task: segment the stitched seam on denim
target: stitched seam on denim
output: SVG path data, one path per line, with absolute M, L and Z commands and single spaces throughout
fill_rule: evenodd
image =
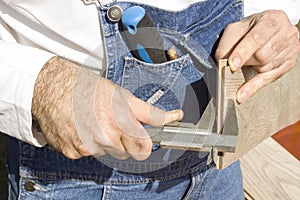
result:
M 135 58 L 127 58 L 125 62 L 124 66 L 123 76 L 121 77 L 129 78 L 128 73 L 131 73 L 127 70 L 131 70 L 131 69 L 140 67 L 148 71 L 149 72 L 157 73 L 156 69 L 157 70 L 166 70 L 162 73 L 170 72 L 168 73 L 174 74 L 178 74 L 172 78 L 172 83 L 173 82 L 175 82 L 182 71 L 186 67 L 190 68 L 192 65 L 197 71 L 199 70 L 195 67 L 189 54 L 185 54 L 176 60 L 167 62 L 166 63 L 161 65 L 162 66 L 155 64 L 156 65 L 146 64 L 141 63 L 143 64 L 138 63 L 141 61 L 137 61 L 138 65 Z M 124 81 L 122 81 L 122 85 L 125 85 Z M 170 80 L 171 78 L 167 78 L 167 80 Z M 166 85 L 163 82 L 162 85 Z
M 201 26 L 206 26 L 207 24 L 211 24 L 211 20 L 210 18 L 215 14 L 214 12 L 210 12 L 208 16 L 207 14 L 207 16 L 196 23 L 192 25 L 185 30 L 183 31 L 186 32 L 191 32 L 193 29 L 198 28 L 196 29 L 200 28 L 201 30 Z M 219 5 L 217 5 L 215 4 L 219 1 L 216 1 L 214 5 L 213 5 L 211 10 L 214 10 L 215 7 Z M 202 23 L 203 23 L 203 25 L 198 25 Z M 209 22 L 206 22 L 207 21 Z
M 209 167 L 205 164 L 206 162 L 205 161 L 200 163 L 196 166 L 190 169 L 184 169 L 186 170 L 179 172 L 181 173 L 175 173 L 169 176 L 154 176 L 150 178 L 145 178 L 144 176 L 144 180 L 125 180 L 127 181 L 119 180 L 114 180 L 110 178 L 100 177 L 99 178 L 97 174 L 83 174 L 77 175 L 79 174 L 73 175 L 69 173 L 51 172 L 43 172 L 36 170 L 28 169 L 25 167 L 21 167 L 20 170 L 20 176 L 26 178 L 40 179 L 53 180 L 62 180 L 66 179 L 75 180 L 77 179 L 86 181 L 105 182 L 110 182 L 115 184 L 120 183 L 118 184 L 125 183 L 137 184 L 142 183 L 150 183 L 156 180 L 160 180 L 162 181 L 180 177 L 184 175 L 191 174 L 197 172 L 201 169 L 203 169 L 199 171 L 206 171 Z M 195 155 L 193 154 L 189 155 L 185 158 L 187 160 L 190 158 Z M 182 159 L 179 160 L 183 160 L 184 158 Z
M 92 181 L 99 182 L 115 184 L 134 184 L 151 183 L 158 180 L 160 181 L 164 181 L 172 179 L 177 178 L 190 174 L 200 171 L 198 170 L 205 167 L 208 168 L 206 165 L 203 164 L 196 167 L 186 171 L 168 176 L 162 177 L 143 178 L 145 179 L 143 180 L 116 180 L 106 179 L 102 177 L 98 178 L 97 179 Z M 62 180 L 67 179 L 74 180 L 76 181 L 77 179 L 81 181 L 91 181 L 93 177 L 92 178 L 93 175 L 84 176 L 80 177 L 73 177 L 69 175 L 64 174 L 64 175 L 55 174 L 56 178 L 49 178 L 49 173 L 47 172 L 48 173 L 43 173 L 43 176 L 40 175 L 37 177 L 33 175 L 28 175 L 27 174 L 26 178 L 38 179 L 53 180 Z M 35 172 L 31 171 L 32 174 L 33 174 L 38 172 Z M 204 172 L 208 169 L 206 169 L 201 172 Z
M 209 17 L 202 19 L 198 23 L 194 24 L 183 31 L 186 32 L 193 32 L 194 29 L 201 30 L 206 30 L 208 26 L 212 26 L 210 25 L 212 24 L 220 18 L 227 14 L 232 8 L 241 5 L 239 4 L 243 4 L 242 1 L 238 1 L 240 2 L 236 2 L 230 3 L 230 5 L 225 11 L 221 12 L 218 16 L 213 18 L 213 20 L 209 19 Z M 186 10 L 188 10 L 195 5 L 202 2 L 198 2 L 191 4 L 188 8 L 178 11 L 165 11 L 165 12 L 177 14 L 176 13 L 184 12 Z M 176 34 L 180 33 L 174 30 L 175 31 L 170 31 L 169 29 L 165 29 L 160 27 L 158 27 L 159 31 L 163 33 Z M 202 23 L 204 24 L 200 26 L 199 25 L 200 23 Z M 206 21 L 208 21 L 208 23 L 204 23 Z M 148 6 L 151 7 L 151 6 L 152 5 Z M 215 3 L 214 6 L 216 5 Z M 203 26 L 203 29 L 202 27 Z
M 196 192 L 196 195 L 199 197 L 201 197 L 201 195 L 206 193 L 205 187 L 201 187 L 201 184 L 202 186 L 206 181 L 207 179 L 211 178 L 209 175 L 214 172 L 212 170 L 214 169 L 208 169 L 207 173 L 204 174 L 204 178 L 203 176 L 201 181 L 199 181 L 198 186 L 200 186 L 200 187 L 197 188 L 200 188 L 199 191 Z
M 130 75 L 127 75 L 131 72 L 127 70 L 130 70 L 136 68 L 138 69 L 141 68 L 149 72 L 156 74 L 159 69 L 160 72 L 161 68 L 164 72 L 161 73 L 169 72 L 169 74 L 162 83 L 161 82 L 159 88 L 152 88 L 154 89 L 150 91 L 147 93 L 151 94 L 147 101 L 152 98 L 157 92 L 161 90 L 162 91 L 162 95 L 161 95 L 155 99 L 156 101 L 151 103 L 153 103 L 153 104 L 157 102 L 165 94 L 170 90 L 177 80 L 179 75 L 180 75 L 182 70 L 185 65 L 188 66 L 191 61 L 187 60 L 190 59 L 188 55 L 185 55 L 180 58 L 176 60 L 172 61 L 159 65 L 156 64 L 155 66 L 150 64 L 144 63 L 134 58 L 128 58 L 130 57 L 125 58 L 124 68 L 122 77 L 122 81 L 121 85 L 125 87 L 126 87 L 126 79 L 130 79 L 135 77 L 130 77 Z
M 182 65 L 186 63 L 188 58 L 188 55 L 184 55 L 180 57 L 180 58 L 162 63 L 150 64 L 152 63 L 146 63 L 137 59 L 138 58 L 130 57 L 126 57 L 125 59 L 124 66 L 130 68 L 135 68 L 137 64 L 140 67 L 144 68 L 146 70 L 151 72 L 152 71 L 159 70 L 163 70 L 167 68 L 165 67 L 175 67 L 179 65 Z
M 206 163 L 204 163 L 200 165 L 191 169 L 184 171 L 180 173 L 169 175 L 171 176 L 159 177 L 155 177 L 143 180 L 130 180 L 126 181 L 114 180 L 109 180 L 107 181 L 113 184 L 122 184 L 126 183 L 133 184 L 150 183 L 152 183 L 156 181 L 164 181 L 171 180 L 177 178 L 181 178 L 179 177 L 185 176 L 189 174 L 192 174 L 199 171 L 199 169 L 204 168 L 204 167 L 209 168 L 204 164 Z M 203 172 L 207 171 L 207 169 L 206 169 L 201 172 Z
M 195 177 L 196 176 L 191 176 L 190 178 L 191 182 L 187 192 L 186 193 L 183 198 L 183 200 L 187 200 L 191 198 L 190 197 L 195 187 L 196 182 Z
M 22 180 L 21 182 L 22 178 L 21 176 L 18 183 L 19 189 L 18 187 L 19 191 L 18 196 L 18 200 L 22 198 L 21 197 L 22 193 L 21 192 L 23 187 L 22 186 Z
M 205 31 L 211 27 L 214 22 L 215 24 L 215 22 L 220 20 L 223 16 L 230 12 L 233 8 L 240 6 L 241 6 L 242 3 L 240 2 L 238 2 L 233 4 L 224 12 L 223 12 L 215 18 L 211 22 L 206 24 L 202 27 L 201 26 L 197 27 L 197 30 L 195 31 L 191 30 L 188 32 L 192 35 L 194 34 L 192 33 L 203 31 Z
M 241 6 L 239 5 L 242 3 L 237 3 L 235 4 L 230 6 L 230 8 L 229 8 L 219 16 L 212 21 L 210 21 L 212 22 L 208 24 L 204 24 L 206 25 L 202 27 L 197 27 L 199 28 L 195 31 L 191 31 L 189 32 L 192 36 L 195 33 L 207 31 L 206 30 L 213 26 L 213 24 L 220 20 L 221 18 L 222 20 L 222 17 L 228 13 L 235 7 Z
M 187 12 L 192 8 L 198 4 L 205 3 L 205 1 L 201 2 L 200 0 L 200 2 L 196 2 L 191 4 L 187 7 L 181 10 L 175 11 L 168 10 L 164 10 L 165 13 L 170 14 L 177 14 Z M 123 4 L 121 5 L 126 5 L 126 7 L 133 6 L 131 5 L 136 5 L 136 2 L 124 1 L 118 1 Z M 240 1 L 236 1 L 232 3 L 230 3 L 231 7 L 227 9 L 230 9 L 236 5 L 241 4 L 243 4 L 243 1 L 241 0 Z M 153 6 L 145 3 L 139 3 L 139 5 L 144 5 L 148 7 L 154 8 L 156 10 L 160 9 L 158 8 Z M 195 24 L 190 27 L 199 27 L 198 24 L 198 23 Z M 204 21 L 208 18 L 205 18 L 200 21 L 202 22 Z M 157 28 L 160 30 L 160 27 Z M 207 20 L 210 21 L 212 20 Z M 206 22 L 205 25 L 207 24 Z M 187 30 L 190 28 L 186 29 Z M 215 3 L 214 5 L 216 5 Z M 211 15 L 211 12 L 210 13 Z
M 103 186 L 103 193 L 102 200 L 110 199 L 112 189 L 111 188 L 111 184 L 104 183 Z
M 197 166 L 182 172 L 181 173 L 173 174 L 169 176 L 159 177 L 150 178 L 147 180 L 143 181 L 137 180 L 133 182 L 135 183 L 129 182 L 127 183 L 129 183 L 135 184 L 134 183 L 138 184 L 143 183 L 151 183 L 155 181 L 164 181 L 171 180 L 177 178 L 181 178 L 179 177 L 185 176 L 189 174 L 193 174 L 197 172 L 198 173 L 200 174 L 207 171 L 207 170 L 213 166 L 209 165 L 206 165 L 206 162 L 202 162 L 201 164 L 197 165 Z M 110 181 L 114 184 L 123 184 L 118 180 L 108 180 Z
M 176 64 L 172 69 L 169 77 L 165 79 L 165 80 L 161 85 L 161 89 L 159 90 L 163 89 L 163 95 L 162 95 L 154 102 L 152 102 L 153 104 L 157 102 L 160 98 L 170 90 L 175 83 L 178 77 L 179 76 L 183 66 L 185 64 L 186 58 L 187 57 L 185 57 L 180 64 L 176 66 Z M 156 94 L 155 92 L 148 100 Z

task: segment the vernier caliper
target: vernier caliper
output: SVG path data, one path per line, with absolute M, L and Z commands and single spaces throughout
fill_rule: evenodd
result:
M 160 148 L 170 148 L 188 150 L 203 151 L 210 152 L 209 163 L 212 159 L 218 167 L 223 152 L 234 152 L 237 144 L 238 130 L 238 124 L 234 99 L 226 97 L 226 92 L 223 85 L 225 76 L 224 75 L 224 71 L 225 67 L 228 67 L 227 60 L 225 59 L 218 62 L 218 78 L 216 106 L 213 105 L 213 98 L 209 103 L 197 124 L 178 122 L 168 124 L 161 128 L 152 128 L 154 127 L 147 128 L 147 130 L 152 139 L 153 143 L 160 144 Z

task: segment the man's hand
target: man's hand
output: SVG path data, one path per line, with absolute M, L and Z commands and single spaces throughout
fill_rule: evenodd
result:
M 32 106 L 32 110 L 33 116 L 37 119 L 42 130 L 49 144 L 69 158 L 74 159 L 91 155 L 100 156 L 107 153 L 118 159 L 125 159 L 131 156 L 138 160 L 144 160 L 150 155 L 152 148 L 152 142 L 148 134 L 141 123 L 148 124 L 154 126 L 163 126 L 164 124 L 182 119 L 184 113 L 180 110 L 170 111 L 168 112 L 158 109 L 135 97 L 131 93 L 107 80 L 89 71 L 61 58 L 54 57 L 47 62 L 40 73 L 36 81 Z
M 216 59 L 228 58 L 230 67 L 232 71 L 236 71 L 240 70 L 242 66 L 247 65 L 252 66 L 259 73 L 242 86 L 237 93 L 237 102 L 244 102 L 259 89 L 265 85 L 275 80 L 295 66 L 296 60 L 300 51 L 300 45 L 297 28 L 290 23 L 288 17 L 284 12 L 272 10 L 250 16 L 238 22 L 230 24 L 225 29 L 216 52 Z

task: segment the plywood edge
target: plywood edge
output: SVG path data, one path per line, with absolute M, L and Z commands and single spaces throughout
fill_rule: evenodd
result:
M 298 58 L 297 65 L 289 72 L 280 78 L 261 89 L 247 101 L 241 104 L 236 104 L 239 131 L 237 147 L 235 153 L 225 153 L 222 160 L 224 168 L 237 160 L 266 139 L 280 130 L 299 121 L 300 117 L 300 59 Z

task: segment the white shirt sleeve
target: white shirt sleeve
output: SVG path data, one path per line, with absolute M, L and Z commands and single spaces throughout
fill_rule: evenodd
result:
M 289 18 L 292 24 L 296 25 L 300 18 L 300 1 L 298 0 L 244 0 L 244 6 L 245 16 L 248 16 L 255 13 L 261 12 L 265 10 L 275 9 L 277 10 L 281 10 L 285 11 Z
M 43 65 L 52 57 L 56 55 L 62 56 L 79 63 L 92 62 L 99 66 L 99 55 L 94 59 L 95 52 L 87 62 L 90 52 L 94 51 L 101 43 L 100 31 L 98 22 L 96 9 L 90 6 L 86 6 L 80 1 L 75 1 L 71 4 L 69 1 L 53 0 L 48 0 L 37 3 L 29 3 L 25 1 L 11 0 L 0 0 L 0 90 L 0 131 L 13 137 L 37 146 L 42 146 L 47 143 L 42 133 L 32 131 L 32 124 L 31 106 L 35 81 Z M 63 11 L 55 12 L 58 9 L 63 9 Z M 96 38 L 100 39 L 98 42 Z
M 1 69 L 0 78 L 0 131 L 7 134 L 37 146 L 43 146 L 46 142 L 42 134 L 38 133 L 32 134 L 31 128 L 32 128 L 31 104 L 35 81 L 38 74 L 42 67 L 50 58 L 54 56 L 53 54 L 35 48 L 12 43 L 9 43 L 1 41 L 0 44 L 0 71 Z

